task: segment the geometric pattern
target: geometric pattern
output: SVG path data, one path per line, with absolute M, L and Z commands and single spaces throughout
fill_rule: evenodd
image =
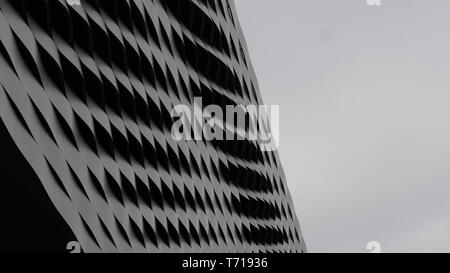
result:
M 256 140 L 228 141 L 174 140 L 171 135 L 172 119 L 169 112 L 177 104 L 192 105 L 194 97 L 202 97 L 204 101 L 222 105 L 258 105 L 262 102 L 241 29 L 238 23 L 233 1 L 224 0 L 83 0 L 80 6 L 69 5 L 66 0 L 0 0 L 0 117 L 12 138 L 30 166 L 36 174 L 53 204 L 71 229 L 84 252 L 305 252 L 306 248 L 277 153 L 261 150 Z

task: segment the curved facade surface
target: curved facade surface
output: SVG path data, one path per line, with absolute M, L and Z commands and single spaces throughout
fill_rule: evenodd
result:
M 262 150 L 256 141 L 248 139 L 232 141 L 174 140 L 171 133 L 173 122 L 171 111 L 175 105 L 192 105 L 195 97 L 220 105 L 262 105 L 255 76 L 251 66 L 242 32 L 237 21 L 234 3 L 225 0 L 85 0 L 80 2 L 75 0 L 0 0 L 0 110 L 2 145 L 8 146 L 11 155 L 2 154 L 2 164 L 10 175 L 2 183 L 2 201 L 10 205 L 9 212 L 22 208 L 13 219 L 4 219 L 11 227 L 1 238 L 11 237 L 7 233 L 21 228 L 36 233 L 32 237 L 47 236 L 46 241 L 61 240 L 62 252 L 69 240 L 77 241 L 84 252 L 302 252 L 306 250 L 278 156 L 275 152 Z M 37 230 L 54 230 L 54 235 L 41 233 Z M 47 207 L 54 211 L 45 212 L 39 207 Z M 26 190 L 27 183 L 37 189 Z M 15 196 L 10 203 L 5 195 Z

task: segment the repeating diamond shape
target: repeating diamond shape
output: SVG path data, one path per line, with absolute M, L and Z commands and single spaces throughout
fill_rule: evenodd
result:
M 256 141 L 246 139 L 239 141 L 176 141 L 171 137 L 172 118 L 169 111 L 177 104 L 192 105 L 194 97 L 202 97 L 205 101 L 221 105 L 235 105 L 262 104 L 255 75 L 248 58 L 248 54 L 233 3 L 227 0 L 83 0 L 80 6 L 71 6 L 64 0 L 0 0 L 0 117 L 20 150 L 38 177 L 54 205 L 72 230 L 85 252 L 302 252 L 306 250 L 278 156 L 275 152 L 262 151 Z

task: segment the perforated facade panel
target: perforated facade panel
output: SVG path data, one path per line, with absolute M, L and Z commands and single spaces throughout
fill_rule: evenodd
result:
M 23 169 L 31 169 L 38 179 L 28 183 L 41 183 L 50 201 L 63 219 L 85 252 L 301 252 L 306 250 L 278 156 L 275 152 L 261 150 L 257 142 L 249 140 L 232 141 L 174 140 L 171 134 L 173 119 L 170 114 L 175 104 L 192 105 L 194 97 L 202 97 L 204 101 L 221 105 L 235 105 L 262 104 L 255 75 L 251 66 L 242 32 L 237 21 L 234 4 L 226 0 L 85 0 L 79 5 L 69 5 L 67 0 L 0 0 L 0 117 L 6 131 L 28 164 L 13 167 L 19 172 Z

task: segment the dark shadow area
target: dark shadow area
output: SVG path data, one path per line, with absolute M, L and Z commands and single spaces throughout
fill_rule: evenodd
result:
M 0 252 L 69 252 L 66 248 L 67 243 L 76 239 L 69 227 L 53 205 L 41 183 L 34 172 L 13 141 L 0 118 L 0 213 Z

